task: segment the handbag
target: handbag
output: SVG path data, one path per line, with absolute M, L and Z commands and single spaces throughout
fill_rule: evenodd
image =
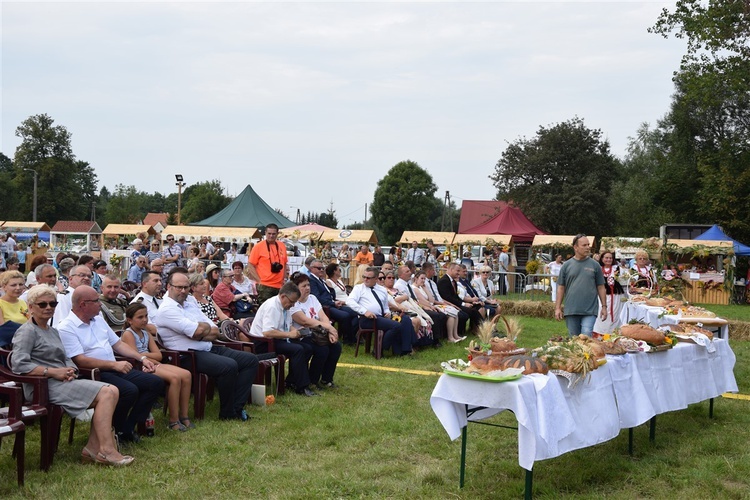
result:
M 309 329 L 310 333 L 311 339 L 316 345 L 323 346 L 327 346 L 331 344 L 329 338 L 329 333 L 326 329 L 321 326 L 317 326 Z
M 242 299 L 237 301 L 233 302 L 234 310 L 235 308 L 236 313 L 250 313 L 254 305 L 253 303 L 245 299 Z M 235 289 L 234 294 L 237 296 L 243 293 Z

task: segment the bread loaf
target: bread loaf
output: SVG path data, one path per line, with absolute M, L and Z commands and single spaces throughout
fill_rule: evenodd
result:
M 661 345 L 665 343 L 665 337 L 663 333 L 645 324 L 631 324 L 627 325 L 623 325 L 620 330 L 621 335 L 636 340 L 640 340 L 653 345 Z
M 507 338 L 503 338 L 493 337 L 490 342 L 492 352 L 503 352 L 512 351 L 517 349 L 516 343 Z
M 548 365 L 538 358 L 524 355 L 515 355 L 502 358 L 503 369 L 512 368 L 523 368 L 524 370 L 523 374 L 530 374 L 535 373 L 548 374 Z

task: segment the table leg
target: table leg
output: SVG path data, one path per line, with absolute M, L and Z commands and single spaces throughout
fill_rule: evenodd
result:
M 465 470 L 466 447 L 467 437 L 467 432 L 468 424 L 462 428 L 462 434 L 461 454 L 460 467 L 460 488 L 464 488 Z
M 650 442 L 654 443 L 655 442 L 656 422 L 656 416 L 653 416 L 650 421 L 649 438 Z
M 715 398 L 711 398 L 709 401 L 709 418 L 713 419 L 714 399 Z
M 629 454 L 632 458 L 633 454 L 633 448 L 634 432 L 633 428 L 629 428 L 628 431 L 629 436 L 628 449 Z
M 525 492 L 524 496 L 525 500 L 532 500 L 533 480 L 533 470 L 526 470 L 525 481 Z

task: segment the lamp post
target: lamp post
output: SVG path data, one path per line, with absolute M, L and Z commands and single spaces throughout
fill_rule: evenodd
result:
M 28 168 L 22 169 L 25 171 L 33 172 L 34 175 L 33 180 L 33 214 L 32 216 L 33 222 L 37 222 L 37 188 L 38 174 L 36 170 Z
M 175 177 L 177 182 L 176 184 L 178 188 L 178 203 L 177 224 L 181 226 L 181 198 L 182 188 L 186 185 L 183 181 L 183 176 L 180 174 L 176 174 Z
M 290 206 L 290 208 L 295 209 L 296 209 L 296 218 L 295 222 L 298 226 L 300 223 L 300 208 L 294 206 Z

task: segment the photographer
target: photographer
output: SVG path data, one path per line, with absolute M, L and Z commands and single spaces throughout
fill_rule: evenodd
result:
M 254 246 L 250 254 L 247 267 L 248 276 L 257 283 L 258 295 L 258 300 L 260 304 L 277 295 L 285 279 L 287 258 L 285 245 L 276 242 L 279 230 L 277 224 L 271 223 L 266 226 L 265 241 L 260 242 Z

